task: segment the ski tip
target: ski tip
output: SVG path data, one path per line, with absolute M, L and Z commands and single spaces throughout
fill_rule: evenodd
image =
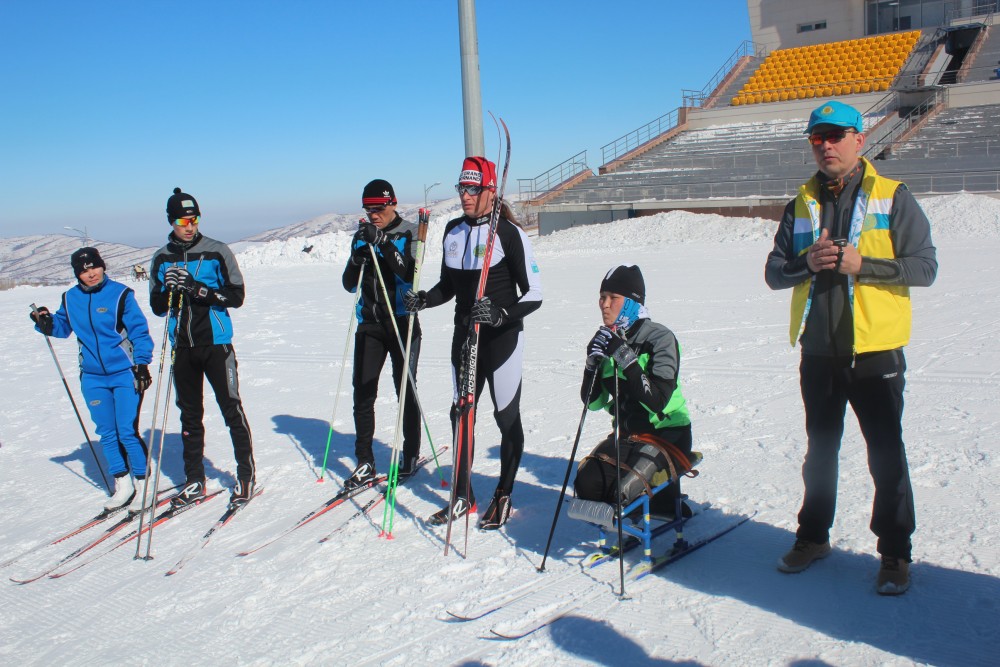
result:
M 321 477 L 317 479 L 317 483 L 323 483 L 325 482 L 324 478 Z
M 441 488 L 448 488 L 448 482 L 444 480 L 442 480 L 441 483 Z
M 390 533 L 389 532 L 386 536 L 386 539 L 389 540 L 393 540 L 394 538 L 394 536 Z

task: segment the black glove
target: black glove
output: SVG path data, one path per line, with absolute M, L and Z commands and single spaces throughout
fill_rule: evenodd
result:
M 360 225 L 358 230 L 355 235 L 355 240 L 374 245 L 378 245 L 382 243 L 386 240 L 386 234 L 374 224 L 370 223 L 365 223 Z
M 351 263 L 356 266 L 362 267 L 371 260 L 370 252 L 367 245 L 362 245 L 355 248 L 352 252 L 350 259 Z
M 186 268 L 179 266 L 172 266 L 166 270 L 164 277 L 164 284 L 169 291 L 179 291 L 191 294 L 195 288 L 195 281 Z
M 414 313 L 426 308 L 427 304 L 427 295 L 425 291 L 414 292 L 411 288 L 403 296 L 403 301 L 404 307 L 407 312 Z
M 132 367 L 132 371 L 134 375 L 134 384 L 135 388 L 138 393 L 144 393 L 149 387 L 152 381 L 147 364 L 138 364 Z
M 599 358 L 612 357 L 620 368 L 624 369 L 637 361 L 636 355 L 620 336 L 606 326 L 601 326 L 589 343 L 587 351 L 589 357 L 595 357 Z
M 29 315 L 30 319 L 35 322 L 42 333 L 47 336 L 51 336 L 53 332 L 54 322 L 51 314 L 45 306 L 37 308 L 37 312 L 33 310 Z
M 489 297 L 484 297 L 473 305 L 471 312 L 472 321 L 481 324 L 487 324 L 493 327 L 498 327 L 507 320 L 507 315 L 506 311 L 492 302 Z

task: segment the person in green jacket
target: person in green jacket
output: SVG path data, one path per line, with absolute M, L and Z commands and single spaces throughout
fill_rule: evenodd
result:
M 670 468 L 664 456 L 690 458 L 692 450 L 691 422 L 679 381 L 681 351 L 677 339 L 669 328 L 651 320 L 645 304 L 645 282 L 639 267 L 620 265 L 611 269 L 601 282 L 599 303 L 603 323 L 587 346 L 587 359 L 580 399 L 592 410 L 605 409 L 615 417 L 623 467 L 622 504 L 631 502 L 650 486 L 655 486 L 666 479 L 664 475 Z M 614 503 L 617 486 L 615 475 L 615 441 L 613 433 L 580 463 L 575 483 L 577 497 Z M 675 512 L 675 499 L 680 496 L 680 483 L 678 479 L 651 500 L 650 509 L 655 514 L 671 518 Z M 690 511 L 685 503 L 681 509 L 688 517 Z

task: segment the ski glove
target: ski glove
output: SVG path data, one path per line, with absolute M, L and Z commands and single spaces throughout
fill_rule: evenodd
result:
M 37 308 L 37 312 L 33 311 L 29 314 L 30 319 L 37 324 L 38 328 L 44 335 L 51 336 L 53 332 L 54 322 L 51 314 L 45 306 Z
M 621 369 L 625 369 L 638 360 L 634 352 L 623 339 L 607 326 L 601 326 L 589 343 L 587 351 L 589 357 L 612 357 Z
M 366 244 L 362 243 L 353 249 L 350 259 L 351 263 L 356 266 L 362 267 L 371 260 L 370 252 Z
M 406 291 L 403 297 L 403 302 L 405 310 L 410 313 L 415 313 L 427 307 L 427 295 L 425 291 L 414 292 L 412 289 Z
M 378 245 L 382 243 L 386 240 L 386 234 L 374 224 L 370 223 L 365 223 L 360 225 L 358 230 L 355 235 L 355 240 L 374 245 Z
M 172 266 L 166 270 L 164 277 L 164 284 L 169 291 L 181 291 L 190 294 L 195 290 L 195 281 L 186 268 L 179 266 Z
M 134 385 L 137 393 L 143 393 L 150 387 L 152 380 L 148 369 L 148 365 L 144 364 L 138 364 L 132 367 L 132 371 L 134 375 Z
M 481 324 L 487 324 L 493 327 L 498 327 L 508 320 L 506 311 L 492 302 L 489 297 L 484 297 L 473 305 L 471 312 L 472 321 Z

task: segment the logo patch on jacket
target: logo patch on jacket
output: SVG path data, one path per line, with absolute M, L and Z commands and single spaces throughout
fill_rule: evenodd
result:
M 100 314 L 103 314 L 107 312 L 109 310 L 105 307 L 99 307 L 95 310 Z

